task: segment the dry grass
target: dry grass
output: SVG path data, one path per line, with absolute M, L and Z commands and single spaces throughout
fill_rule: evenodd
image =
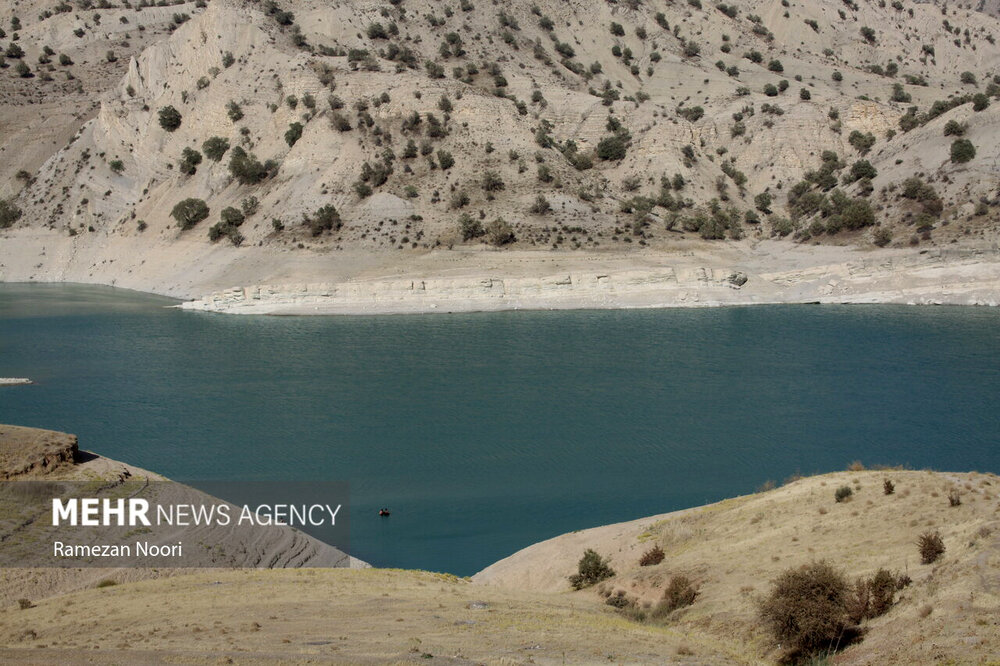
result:
M 911 576 L 914 583 L 899 593 L 898 602 L 885 616 L 866 622 L 870 632 L 864 641 L 843 653 L 844 663 L 924 663 L 931 643 L 939 656 L 962 663 L 1000 652 L 1000 635 L 992 622 L 987 628 L 976 621 L 1000 612 L 1000 540 L 994 537 L 1000 507 L 985 495 L 1000 482 L 994 475 L 879 470 L 847 472 L 802 479 L 765 494 L 742 497 L 692 511 L 584 531 L 539 544 L 494 565 L 477 578 L 502 587 L 560 590 L 567 586 L 553 576 L 572 566 L 585 545 L 613 555 L 611 563 L 619 575 L 609 583 L 629 590 L 639 603 L 658 601 L 672 576 L 685 575 L 698 582 L 699 598 L 684 614 L 679 627 L 737 641 L 758 658 L 767 658 L 772 647 L 757 623 L 756 604 L 775 577 L 787 568 L 827 559 L 851 578 L 870 576 L 881 568 Z M 940 532 L 949 549 L 934 565 L 923 565 L 915 542 L 931 523 Z M 666 557 L 660 566 L 638 567 L 638 556 L 644 549 L 638 535 L 645 534 L 663 547 Z M 972 489 L 959 507 L 931 497 L 938 489 L 968 483 Z M 831 490 L 852 483 L 855 502 L 836 504 Z M 920 608 L 931 603 L 940 622 L 915 623 Z M 898 492 L 885 496 L 882 481 L 888 477 Z

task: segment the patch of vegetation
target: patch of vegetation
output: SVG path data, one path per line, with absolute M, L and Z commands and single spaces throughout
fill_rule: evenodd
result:
M 335 231 L 340 229 L 343 223 L 340 214 L 334 206 L 328 204 L 323 206 L 310 215 L 303 215 L 303 224 L 308 227 L 313 237 L 319 236 L 325 231 L 331 230 Z
M 682 608 L 692 605 L 698 596 L 698 590 L 686 576 L 679 575 L 672 577 L 665 591 L 662 599 L 654 608 L 652 614 L 653 618 L 662 618 Z
M 579 590 L 593 585 L 614 576 L 615 572 L 609 565 L 609 560 L 602 558 L 594 549 L 587 549 L 578 563 L 578 572 L 568 578 L 574 589 Z
M 939 559 L 946 549 L 942 538 L 938 532 L 924 532 L 918 538 L 917 544 L 921 559 L 922 564 L 931 564 Z
M 191 228 L 208 217 L 210 213 L 209 207 L 203 200 L 195 198 L 188 198 L 177 203 L 172 209 L 170 214 L 180 225 L 182 230 L 186 230 Z
M 172 106 L 164 106 L 159 109 L 158 114 L 158 120 L 161 127 L 168 132 L 173 132 L 181 126 L 182 120 L 182 115 Z
M 15 205 L 13 201 L 8 199 L 0 199 L 0 229 L 5 229 L 11 227 L 22 215 L 21 209 Z
M 639 561 L 640 566 L 652 566 L 660 563 L 665 559 L 665 554 L 662 548 L 658 545 L 654 545 L 652 548 L 643 553 Z
M 976 150 L 974 145 L 969 139 L 960 139 L 953 142 L 950 149 L 950 159 L 952 163 L 965 163 L 971 161 L 976 155 Z
M 849 500 L 853 495 L 853 491 L 851 487 L 846 485 L 838 488 L 835 492 L 835 500 L 838 504 Z
M 853 627 L 847 612 L 848 584 L 843 574 L 823 561 L 785 570 L 772 584 L 772 589 L 760 605 L 759 612 L 761 620 L 776 641 L 781 644 L 785 652 L 783 662 L 803 661 L 814 655 L 829 654 L 847 645 L 858 636 L 858 630 Z
M 202 150 L 205 156 L 215 162 L 219 162 L 228 150 L 230 145 L 228 139 L 221 137 L 215 136 L 206 140 L 202 145 Z

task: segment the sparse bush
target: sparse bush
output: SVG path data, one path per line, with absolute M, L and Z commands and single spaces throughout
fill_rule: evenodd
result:
M 848 585 L 843 575 L 826 562 L 817 562 L 797 568 L 788 569 L 775 580 L 771 591 L 760 605 L 760 616 L 776 641 L 786 648 L 788 660 L 800 660 L 811 655 L 833 651 L 849 643 L 851 635 L 846 608 Z
M 639 561 L 640 566 L 649 566 L 661 563 L 665 559 L 665 554 L 662 548 L 658 545 L 654 545 L 652 548 L 643 553 Z
M 616 574 L 609 566 L 609 562 L 592 549 L 587 549 L 578 563 L 578 572 L 568 578 L 574 589 L 580 590 L 612 577 Z
M 438 164 L 442 170 L 449 170 L 455 163 L 452 153 L 442 150 L 437 151 Z
M 835 492 L 835 502 L 840 503 L 847 501 L 853 495 L 853 491 L 851 487 L 846 485 L 838 488 Z
M 938 560 L 945 551 L 945 546 L 942 538 L 938 532 L 925 532 L 918 537 L 917 545 L 921 558 L 922 564 L 930 564 Z
M 244 116 L 240 105 L 231 100 L 226 104 L 227 114 L 231 121 L 235 123 L 242 119 Z
M 551 204 L 543 195 L 539 194 L 530 208 L 531 213 L 539 215 L 543 215 L 551 212 Z
M 654 609 L 652 615 L 656 618 L 662 618 L 679 609 L 692 605 L 698 595 L 698 591 L 686 576 L 680 575 L 672 577 L 665 591 L 662 599 Z
M 481 185 L 483 190 L 490 193 L 494 192 L 501 191 L 505 188 L 505 183 L 497 172 L 493 171 L 488 171 L 484 173 L 481 181 Z
M 871 619 L 883 615 L 889 611 L 894 604 L 896 592 L 907 584 L 903 576 L 895 575 L 883 568 L 878 570 L 871 578 L 859 578 L 848 593 L 846 606 L 849 619 L 856 624 L 866 619 Z
M 873 236 L 873 243 L 879 247 L 885 247 L 892 241 L 892 233 L 888 228 L 880 226 L 875 229 Z
M 29 599 L 25 598 L 19 598 L 18 601 L 18 606 L 20 610 L 26 610 L 34 607 L 34 605 Z
M 960 492 L 956 489 L 952 489 L 948 494 L 949 506 L 954 507 L 960 506 L 962 504 Z
M 460 232 L 464 241 L 468 241 L 485 236 L 485 231 L 480 221 L 467 213 L 463 213 L 459 218 L 458 223 Z
M 487 241 L 492 245 L 499 247 L 511 243 L 515 241 L 515 236 L 512 228 L 504 219 L 498 217 L 487 225 L 485 229 Z
M 304 224 L 309 227 L 312 236 L 316 237 L 328 230 L 338 230 L 342 227 L 342 222 L 340 214 L 334 206 L 327 204 L 320 208 L 311 215 L 304 217 Z
M 848 138 L 848 141 L 859 153 L 863 155 L 867 154 L 875 143 L 876 139 L 874 135 L 870 133 L 863 133 L 857 130 L 853 130 Z
M 21 217 L 22 213 L 21 209 L 16 206 L 11 200 L 5 199 L 0 199 L 0 229 L 8 228 L 14 224 Z
M 347 117 L 338 111 L 331 112 L 330 120 L 331 126 L 339 132 L 346 132 L 352 129 L 351 123 Z
M 894 494 L 895 490 L 895 486 L 893 482 L 886 478 L 883 482 L 883 490 L 885 495 L 890 495 Z

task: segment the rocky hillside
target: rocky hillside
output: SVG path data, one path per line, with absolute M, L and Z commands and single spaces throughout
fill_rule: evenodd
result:
M 82 0 L 75 4 L 24 3 L 7 9 L 4 20 L 2 159 L 0 225 L 14 232 L 80 236 L 73 247 L 115 247 L 114 257 L 92 260 L 96 280 L 112 261 L 143 255 L 142 265 L 174 247 L 172 262 L 196 262 L 219 246 L 259 246 L 290 267 L 297 252 L 395 254 L 487 244 L 527 249 L 592 250 L 661 247 L 684 237 L 709 240 L 773 237 L 856 245 L 995 244 L 998 224 L 1000 24 L 988 8 L 899 1 L 829 0 L 712 3 L 699 0 L 552 0 L 506 5 L 474 0 L 204 2 L 155 7 Z M 223 261 L 238 262 L 243 254 L 229 251 Z

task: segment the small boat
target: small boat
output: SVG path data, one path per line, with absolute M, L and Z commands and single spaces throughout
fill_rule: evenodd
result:
M 379 510 L 379 514 L 378 515 L 383 517 L 387 517 L 391 515 L 389 510 L 387 508 L 383 508 Z

